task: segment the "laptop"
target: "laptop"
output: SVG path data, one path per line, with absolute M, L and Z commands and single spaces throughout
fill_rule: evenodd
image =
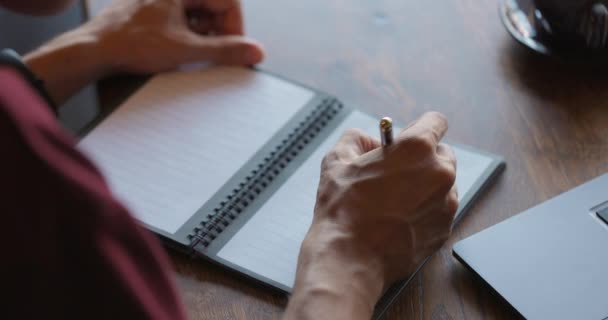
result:
M 457 243 L 453 249 L 454 256 L 482 279 L 526 319 L 581 319 L 608 320 L 608 173 Z

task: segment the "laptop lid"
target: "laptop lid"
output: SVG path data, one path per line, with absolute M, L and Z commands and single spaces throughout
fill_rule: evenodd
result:
M 608 224 L 597 214 L 608 211 L 608 173 L 455 244 L 453 251 L 455 257 L 477 274 L 518 311 L 523 316 L 528 319 L 608 319 Z

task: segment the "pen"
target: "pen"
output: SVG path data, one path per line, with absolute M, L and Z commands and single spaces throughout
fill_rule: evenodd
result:
M 385 117 L 381 119 L 380 124 L 380 132 L 381 136 L 382 146 L 388 146 L 392 144 L 393 140 L 393 136 L 392 119 L 389 117 Z

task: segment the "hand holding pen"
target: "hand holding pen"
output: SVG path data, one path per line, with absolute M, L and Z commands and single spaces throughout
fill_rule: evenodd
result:
M 380 124 L 382 142 L 356 129 L 348 130 L 323 160 L 316 206 L 312 225 L 303 243 L 298 264 L 298 270 L 316 270 L 316 272 L 298 272 L 293 296 L 290 304 L 301 305 L 307 298 L 305 293 L 321 288 L 333 288 L 344 294 L 339 297 L 347 299 L 349 295 L 358 297 L 351 309 L 347 301 L 343 301 L 344 318 L 355 318 L 353 313 L 370 317 L 375 302 L 389 285 L 413 272 L 422 261 L 438 249 L 450 235 L 453 219 L 458 206 L 457 193 L 455 187 L 456 159 L 450 148 L 440 142 L 447 130 L 447 120 L 439 113 L 427 113 L 393 139 L 392 121 L 384 118 Z M 353 288 L 359 288 L 365 299 L 353 292 Z M 289 308 L 288 313 L 298 311 Z

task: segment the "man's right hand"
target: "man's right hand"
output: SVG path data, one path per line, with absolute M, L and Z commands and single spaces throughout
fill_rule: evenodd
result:
M 450 234 L 454 215 L 458 207 L 457 192 L 455 187 L 456 161 L 452 150 L 440 141 L 447 130 L 447 121 L 439 113 L 427 113 L 399 134 L 392 145 L 382 148 L 378 141 L 357 130 L 348 131 L 324 159 L 313 223 L 302 245 L 293 295 L 286 314 L 286 318 L 370 319 L 374 305 L 384 290 L 394 282 L 413 273 L 422 262 L 442 245 Z

